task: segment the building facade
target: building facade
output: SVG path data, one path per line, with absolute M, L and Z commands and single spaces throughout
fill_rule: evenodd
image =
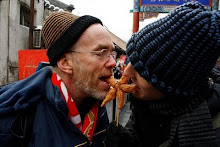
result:
M 4 85 L 18 80 L 18 50 L 29 49 L 29 30 L 30 30 L 29 26 L 30 22 L 29 23 L 30 13 L 30 2 L 33 0 L 0 0 L 0 57 L 0 85 Z M 73 5 L 67 5 L 57 0 L 34 0 L 34 14 L 33 19 L 34 17 L 33 23 L 34 29 L 39 29 L 39 25 L 41 27 L 46 16 L 48 16 L 51 12 L 56 11 L 71 11 L 74 9 Z M 41 45 L 36 46 L 36 42 L 38 45 L 41 40 L 38 35 L 37 41 L 35 37 L 33 43 L 35 46 L 30 49 L 41 48 Z

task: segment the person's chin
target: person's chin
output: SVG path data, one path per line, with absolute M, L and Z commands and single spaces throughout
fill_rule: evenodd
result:
M 108 90 L 101 90 L 103 91 L 99 91 L 99 97 L 96 99 L 103 100 L 104 100 L 108 92 Z

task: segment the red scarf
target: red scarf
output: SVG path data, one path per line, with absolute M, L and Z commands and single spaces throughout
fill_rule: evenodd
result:
M 98 101 L 93 105 L 91 109 L 87 114 L 84 119 L 83 123 L 82 125 L 81 118 L 81 117 L 76 106 L 74 101 L 68 92 L 66 87 L 59 75 L 55 73 L 52 74 L 51 80 L 53 84 L 54 85 L 58 87 L 59 87 L 61 95 L 67 104 L 68 112 L 68 117 L 71 121 L 71 122 L 75 124 L 78 129 L 87 137 L 90 142 L 91 142 L 94 132 L 95 127 L 96 125 L 98 113 L 99 103 Z

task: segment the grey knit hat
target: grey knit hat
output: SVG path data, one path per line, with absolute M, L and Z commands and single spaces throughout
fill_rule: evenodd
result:
M 206 10 L 204 6 L 197 2 L 189 2 L 177 7 L 165 17 L 153 23 L 146 26 L 141 30 L 133 35 L 128 42 L 126 52 L 133 67 L 146 81 L 165 94 L 172 95 L 188 96 L 193 95 L 197 92 L 202 81 L 206 80 L 210 72 L 214 66 L 220 54 L 220 17 L 218 13 Z
M 42 37 L 43 37 L 46 48 L 48 49 L 47 54 L 51 65 L 54 66 L 57 64 L 57 60 L 62 57 L 63 54 L 78 40 L 83 32 L 91 25 L 95 23 L 100 23 L 102 26 L 102 22 L 97 18 L 92 16 L 86 15 L 79 17 L 69 12 L 53 12 L 45 21 L 42 30 Z

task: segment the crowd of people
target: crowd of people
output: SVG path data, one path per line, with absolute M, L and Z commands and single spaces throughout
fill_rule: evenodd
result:
M 54 12 L 45 20 L 42 30 L 42 36 L 47 49 L 47 54 L 51 67 L 45 67 L 24 80 L 9 84 L 0 88 L 0 146 L 7 147 L 19 146 L 52 147 L 77 147 L 81 146 L 108 147 L 130 146 L 147 147 L 216 147 L 220 146 L 220 123 L 219 119 L 220 103 L 220 73 L 214 67 L 220 55 L 220 12 L 208 10 L 198 2 L 187 2 L 175 8 L 167 16 L 147 25 L 139 31 L 133 34 L 127 43 L 126 56 L 122 56 L 116 63 L 114 56 L 114 46 L 109 33 L 98 18 L 87 15 L 78 17 L 68 12 Z M 131 104 L 132 114 L 126 126 L 116 125 L 115 121 L 109 122 L 106 108 L 99 105 L 108 93 L 110 86 L 104 79 L 111 77 L 116 66 L 120 67 L 118 78 L 122 75 L 128 76 L 137 87 L 132 94 Z M 129 63 L 124 70 L 124 65 L 128 59 Z

